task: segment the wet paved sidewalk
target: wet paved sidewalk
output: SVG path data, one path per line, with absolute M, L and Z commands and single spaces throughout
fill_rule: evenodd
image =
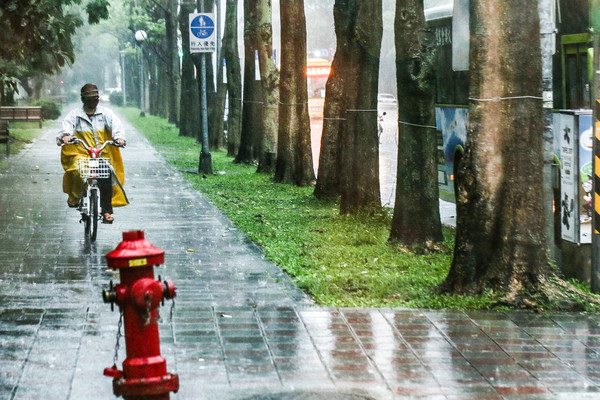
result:
M 60 191 L 62 175 L 52 127 L 34 144 L 0 168 L 0 384 L 0 399 L 113 399 L 111 380 L 101 375 L 104 368 L 113 364 L 118 317 L 101 299 L 101 290 L 117 275 L 106 269 L 104 255 L 116 247 L 123 231 L 143 229 L 149 241 L 166 251 L 166 263 L 155 272 L 174 281 L 178 288 L 175 309 L 168 303 L 161 310 L 161 347 L 169 371 L 180 374 L 181 388 L 171 399 L 328 399 L 600 399 L 600 324 L 598 316 L 562 313 L 543 316 L 524 312 L 468 312 L 398 309 L 336 309 L 315 306 L 279 269 L 262 258 L 260 250 L 244 238 L 227 219 L 173 169 L 128 125 L 129 139 L 124 154 L 127 176 L 126 189 L 132 205 L 115 210 L 116 224 L 100 226 L 98 242 L 86 245 L 76 212 L 65 207 L 66 196 Z M 122 347 L 118 353 L 119 367 L 125 357 Z

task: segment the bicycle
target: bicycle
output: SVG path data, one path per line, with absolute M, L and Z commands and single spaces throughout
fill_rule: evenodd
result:
M 113 145 L 119 147 L 125 147 L 118 145 L 116 141 L 107 141 L 103 143 L 101 147 L 95 147 L 89 146 L 82 140 L 78 138 L 72 138 L 68 144 L 81 144 L 88 152 L 90 156 L 77 159 L 77 166 L 80 176 L 84 183 L 84 194 L 77 209 L 81 212 L 81 218 L 80 222 L 84 224 L 84 236 L 94 242 L 97 236 L 98 221 L 103 218 L 99 211 L 100 197 L 100 190 L 98 184 L 98 179 L 104 179 L 109 178 L 115 173 L 108 159 L 100 157 L 102 152 L 107 145 Z

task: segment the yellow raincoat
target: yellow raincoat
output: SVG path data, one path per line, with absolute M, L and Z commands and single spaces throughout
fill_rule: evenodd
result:
M 70 135 L 81 139 L 89 146 L 99 147 L 107 140 L 125 139 L 122 124 L 116 115 L 109 109 L 98 105 L 94 114 L 90 117 L 84 112 L 83 107 L 71 111 L 62 122 L 62 127 L 57 136 L 57 144 L 61 145 L 63 136 Z M 90 156 L 88 152 L 81 144 L 62 145 L 61 154 L 61 163 L 65 172 L 63 179 L 63 191 L 72 199 L 82 198 L 84 186 L 77 169 L 77 159 Z M 113 177 L 113 189 L 112 204 L 114 208 L 129 204 L 122 188 L 124 181 L 124 172 L 123 161 L 118 147 L 108 145 L 104 149 L 100 157 L 109 158 L 115 173 Z

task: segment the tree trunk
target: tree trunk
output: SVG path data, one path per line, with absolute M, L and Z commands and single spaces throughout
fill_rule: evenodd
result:
M 41 97 L 44 79 L 41 77 L 34 79 L 34 82 L 33 95 L 30 100 L 39 100 Z
M 168 101 L 167 108 L 168 119 L 170 123 L 178 124 L 179 104 L 177 100 L 179 80 L 179 60 L 177 48 L 177 0 L 167 0 L 165 16 L 165 20 L 167 43 L 167 49 L 168 61 L 166 78 L 167 80 L 167 96 Z
M 288 0 L 280 4 L 281 26 L 281 75 L 280 86 L 279 123 L 277 155 L 275 178 L 276 182 L 295 184 L 299 186 L 308 186 L 313 184 L 315 179 L 310 138 L 311 133 L 310 120 L 308 112 L 308 103 L 306 69 L 306 23 L 304 9 L 304 0 Z
M 223 57 L 226 61 L 227 85 L 229 108 L 227 127 L 227 148 L 229 156 L 234 156 L 238 153 L 240 145 L 242 106 L 242 99 L 241 68 L 238 48 L 237 31 L 237 0 L 227 0 L 226 5 L 226 17 L 222 51 Z
M 188 4 L 182 3 L 179 16 L 179 27 L 182 38 L 182 46 L 183 54 L 181 80 L 179 130 L 179 136 L 195 137 L 199 129 L 200 124 L 198 111 L 199 107 L 199 100 L 198 85 L 194 73 L 194 64 L 189 46 L 189 14 L 195 10 Z
M 20 83 L 23 88 L 27 94 L 29 98 L 33 97 L 34 93 L 34 89 L 32 88 L 30 83 L 30 79 L 25 77 L 21 77 L 20 79 Z
M 217 89 L 216 100 L 211 118 L 212 118 L 212 123 L 210 124 L 211 134 L 209 135 L 212 141 L 210 147 L 217 150 L 223 150 L 225 146 L 224 125 L 225 104 L 226 100 L 227 86 L 223 79 L 223 55 L 217 55 L 217 83 L 216 85 Z
M 242 163 L 253 163 L 258 160 L 260 153 L 260 142 L 261 134 L 263 129 L 262 124 L 263 120 L 262 115 L 263 109 L 262 105 L 263 99 L 261 82 L 255 79 L 256 70 L 255 63 L 255 51 L 257 48 L 255 43 L 256 9 L 255 11 L 256 0 L 244 0 L 244 40 L 245 50 L 243 97 L 243 105 L 240 147 L 235 162 Z
M 439 192 L 437 174 L 437 143 L 435 123 L 435 98 L 434 41 L 433 32 L 428 29 L 425 22 L 423 4 L 422 0 L 398 0 L 396 4 L 395 25 L 397 85 L 399 102 L 398 113 L 399 125 L 398 158 L 395 205 L 390 237 L 390 241 L 411 245 L 443 241 L 439 208 Z
M 169 75 L 162 60 L 155 56 L 152 59 L 152 68 L 153 74 L 150 83 L 151 88 L 155 88 L 149 92 L 151 97 L 150 99 L 150 104 L 153 104 L 154 113 L 151 115 L 157 115 L 163 118 L 168 118 L 168 98 L 170 79 Z M 151 98 L 155 96 L 155 98 Z
M 279 103 L 279 73 L 277 69 L 273 58 L 272 35 L 272 11 L 271 0 L 255 0 L 256 4 L 257 17 L 256 22 L 256 43 L 258 51 L 260 74 L 263 92 L 263 127 L 259 160 L 258 172 L 267 173 L 272 173 L 275 169 L 277 143 Z
M 341 149 L 340 138 L 345 127 L 346 115 L 345 111 L 347 107 L 344 88 L 351 75 L 350 60 L 351 32 L 353 20 L 351 7 L 334 6 L 335 31 L 337 42 L 330 75 L 327 81 L 324 109 L 323 127 L 317 179 L 314 193 L 316 197 L 321 199 L 334 198 L 340 196 L 340 177 L 342 169 L 340 157 Z
M 479 293 L 487 288 L 506 291 L 506 301 L 513 301 L 525 292 L 536 293 L 546 282 L 550 272 L 545 239 L 545 216 L 541 199 L 543 188 L 543 125 L 541 61 L 538 8 L 537 3 L 530 0 L 509 0 L 498 2 L 483 0 L 470 0 L 471 51 L 470 106 L 466 152 L 457 173 L 457 230 L 454 257 L 450 271 L 441 289 L 462 293 Z
M 211 148 L 218 150 L 222 150 L 225 148 L 224 125 L 224 118 L 227 87 L 222 78 L 223 71 L 221 66 L 218 69 L 218 79 L 220 80 L 217 84 L 217 97 L 214 112 L 212 116 L 213 120 L 211 125 L 212 133 L 210 136 L 213 141 L 211 144 Z M 222 66 L 222 59 L 221 64 Z
M 217 47 L 217 55 L 216 59 L 217 75 L 216 81 L 217 95 L 215 106 L 215 110 L 213 114 L 213 120 L 212 128 L 214 131 L 211 136 L 214 138 L 214 143 L 210 146 L 216 149 L 223 150 L 225 147 L 225 128 L 224 121 L 226 100 L 227 86 L 224 80 L 224 59 L 222 48 L 222 40 L 220 32 L 221 28 L 221 8 L 219 4 L 217 7 L 217 12 L 216 16 L 218 29 L 216 35 L 217 41 L 221 41 L 221 47 Z
M 348 40 L 350 45 L 348 75 L 344 90 L 346 102 L 345 119 L 345 128 L 340 136 L 341 150 L 341 163 L 344 173 L 340 175 L 341 202 L 340 203 L 340 214 L 352 214 L 361 211 L 369 212 L 381 206 L 379 183 L 379 142 L 377 126 L 377 98 L 380 48 L 382 35 L 382 7 L 381 0 L 337 0 L 334 7 L 348 9 L 351 22 L 351 31 L 343 31 L 349 35 Z

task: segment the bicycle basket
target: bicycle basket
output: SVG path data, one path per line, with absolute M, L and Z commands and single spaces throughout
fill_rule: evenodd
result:
M 77 164 L 78 170 L 82 179 L 93 178 L 109 178 L 111 174 L 109 159 L 103 158 L 98 158 L 94 159 L 90 158 L 81 158 L 77 160 Z

